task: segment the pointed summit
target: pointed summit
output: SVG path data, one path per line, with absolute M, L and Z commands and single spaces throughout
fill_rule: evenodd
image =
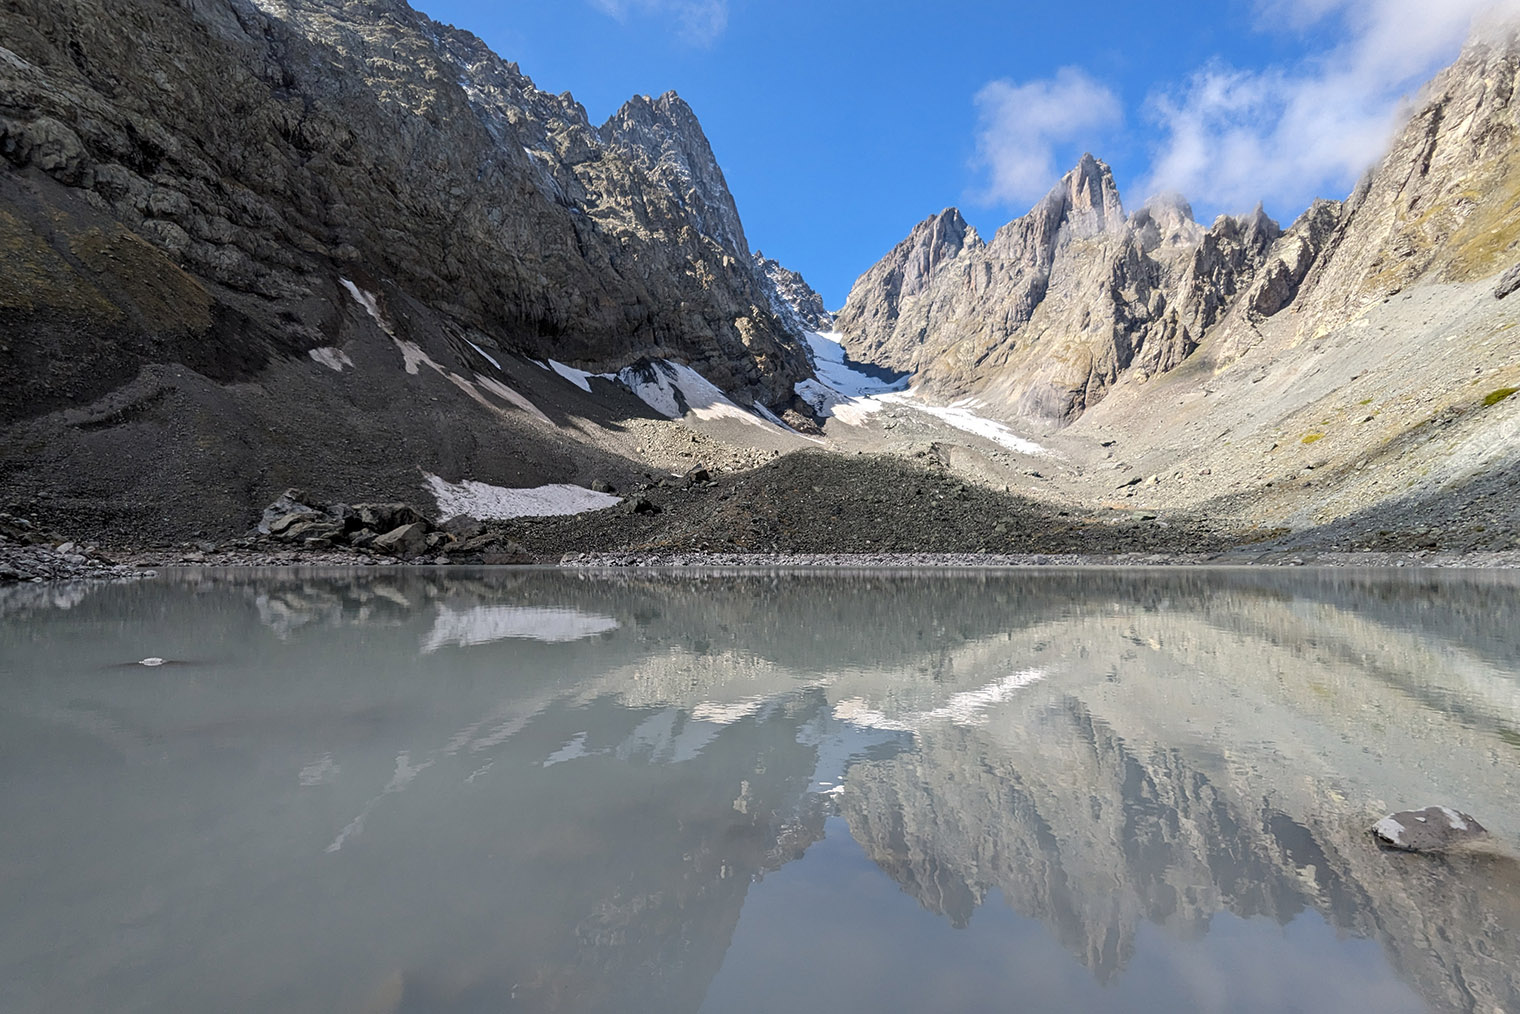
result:
M 1126 219 L 1119 193 L 1109 166 L 1088 153 L 1083 155 L 1077 166 L 1064 176 L 1053 192 L 1060 195 L 1065 203 L 1065 217 L 1074 239 L 1082 239 L 1104 234 L 1117 234 L 1123 231 Z
M 750 252 L 737 210 L 723 174 L 694 110 L 672 90 L 654 98 L 642 94 L 632 97 L 596 131 L 599 138 L 609 151 L 640 167 L 679 196 L 686 212 L 691 215 L 702 233 L 727 248 L 738 261 L 749 262 Z
M 980 245 L 980 240 L 975 231 L 964 219 L 958 208 L 950 207 L 918 224 L 891 255 L 900 265 L 900 295 L 910 295 L 921 290 L 929 278 L 941 264 L 958 256 L 965 247 Z

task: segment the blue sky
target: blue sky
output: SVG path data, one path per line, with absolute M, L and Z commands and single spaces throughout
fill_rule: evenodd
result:
M 1157 189 L 1178 189 L 1192 200 L 1200 220 L 1249 209 L 1259 200 L 1286 225 L 1315 196 L 1342 197 L 1384 146 L 1406 100 L 1431 73 L 1455 57 L 1475 15 L 1496 6 L 1513 15 L 1520 0 L 1216 0 L 1207 3 L 1089 0 L 1085 3 L 855 0 L 413 0 L 430 17 L 474 31 L 548 91 L 570 91 L 600 123 L 631 95 L 677 90 L 697 111 L 735 196 L 751 245 L 804 274 L 832 308 L 843 304 L 851 282 L 925 217 L 956 204 L 984 236 L 1023 212 L 1087 149 L 1110 163 L 1131 209 Z

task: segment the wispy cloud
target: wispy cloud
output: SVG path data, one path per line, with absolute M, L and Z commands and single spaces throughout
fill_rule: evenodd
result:
M 711 45 L 726 30 L 728 22 L 728 0 L 590 0 L 592 5 L 621 22 L 625 22 L 632 16 L 652 16 L 667 19 L 674 25 L 681 41 L 700 46 Z
M 1300 208 L 1315 196 L 1340 195 L 1383 154 L 1416 89 L 1454 55 L 1477 21 L 1520 17 L 1520 0 L 1261 0 L 1262 23 L 1344 40 L 1311 53 L 1296 65 L 1245 70 L 1218 63 L 1201 68 L 1177 89 L 1157 91 L 1148 102 L 1148 113 L 1162 132 L 1146 185 L 1150 191 L 1179 190 L 1201 204 L 1240 210 L 1263 200 L 1283 208 Z
M 1076 67 L 1060 69 L 1054 77 L 1018 83 L 1005 79 L 992 81 L 979 90 L 974 99 L 979 115 L 975 167 L 986 174 L 985 186 L 973 196 L 987 204 L 1010 204 L 1036 200 L 1047 192 L 1059 174 L 1056 164 L 1057 147 L 1072 143 L 1091 143 L 1101 132 L 1122 120 L 1122 107 L 1114 92 Z

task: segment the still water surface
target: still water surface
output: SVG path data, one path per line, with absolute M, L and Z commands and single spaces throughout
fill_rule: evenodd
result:
M 18 590 L 0 605 L 0 1011 L 682 1011 L 1520 1011 L 1520 583 L 1514 575 L 1223 571 L 1075 571 L 974 575 L 579 574 L 451 571 L 193 574 L 85 591 Z M 1384 811 L 1433 803 L 1466 808 L 1495 832 L 1490 848 L 1446 858 L 1380 852 L 1365 830 Z

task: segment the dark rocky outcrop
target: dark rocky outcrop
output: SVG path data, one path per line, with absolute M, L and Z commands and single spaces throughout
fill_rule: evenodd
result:
M 386 280 L 451 320 L 532 355 L 619 368 L 641 355 L 674 356 L 706 369 L 721 386 L 775 403 L 805 366 L 767 304 L 732 198 L 694 113 L 678 96 L 636 97 L 598 129 L 569 95 L 549 96 L 473 36 L 434 23 L 397 0 L 358 6 L 327 0 L 212 0 L 194 5 L 26 1 L 0 16 L 8 50 L 0 68 L 6 101 L 0 112 L 0 143 L 11 169 L 34 169 L 121 223 L 87 246 L 77 239 L 59 266 L 41 250 L 17 267 L 45 274 L 75 268 L 83 295 L 37 293 L 30 311 L 70 308 L 85 321 L 127 319 L 151 336 L 166 329 L 141 319 L 142 301 L 87 284 L 94 274 L 188 271 L 175 325 L 228 372 L 244 372 L 223 307 L 236 306 L 246 318 L 242 329 L 294 352 L 325 344 L 311 301 L 330 301 L 338 275 Z M 36 239 L 35 215 L 7 220 L 13 242 Z M 7 406 L 11 414 L 42 407 L 31 399 Z M 60 196 L 33 186 L 44 205 Z
M 550 95 L 468 33 L 434 23 L 399 0 L 347 3 L 336 0 L 17 0 L 0 9 L 0 366 L 8 380 L 0 394 L 0 494 L 20 497 L 48 488 L 148 532 L 170 532 L 168 505 L 193 494 L 237 531 L 284 485 L 315 485 L 342 469 L 369 477 L 372 496 L 405 496 L 421 468 L 513 486 L 577 478 L 581 466 L 618 473 L 517 399 L 530 360 L 554 359 L 603 372 L 652 358 L 686 362 L 739 401 L 784 408 L 810 364 L 793 328 L 771 308 L 771 281 L 755 267 L 733 200 L 693 111 L 675 94 L 634 98 L 601 127 L 568 94 Z
M 1517 265 L 1501 276 L 1495 288 L 1494 293 L 1496 299 L 1503 299 L 1520 289 L 1520 265 Z
M 826 309 L 821 296 L 809 286 L 801 274 L 788 269 L 779 262 L 758 251 L 753 256 L 756 268 L 768 285 L 771 296 L 771 305 L 778 317 L 789 324 L 794 331 L 828 332 L 834 328 L 833 315 Z

